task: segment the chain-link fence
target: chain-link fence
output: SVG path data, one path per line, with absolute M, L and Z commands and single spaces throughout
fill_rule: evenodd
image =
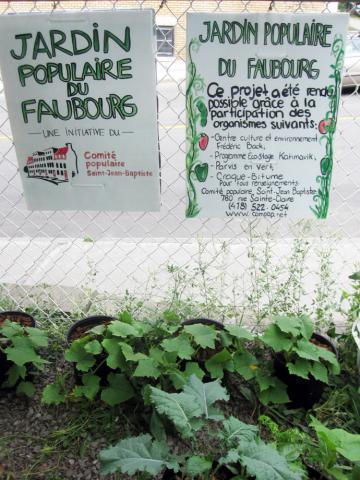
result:
M 239 316 L 252 309 L 261 318 L 261 305 L 290 305 L 299 309 L 304 301 L 315 311 L 329 312 L 348 276 L 352 272 L 360 251 L 360 172 L 359 139 L 360 100 L 356 87 L 360 74 L 360 61 L 354 55 L 354 67 L 349 78 L 354 87 L 343 92 L 335 146 L 335 156 L 330 216 L 326 221 L 292 222 L 248 221 L 241 219 L 185 219 L 186 198 L 185 185 L 185 47 L 186 13 L 194 11 L 227 12 L 336 12 L 339 7 L 338 2 L 308 1 L 263 1 L 181 0 L 127 1 L 0 1 L 0 13 L 4 15 L 22 12 L 134 8 L 153 8 L 156 13 L 160 145 L 162 161 L 162 207 L 159 213 L 60 211 L 54 212 L 28 211 L 25 205 L 3 89 L 0 82 L 0 256 L 1 306 L 21 308 L 32 306 L 48 311 L 110 312 L 118 308 L 131 308 L 162 303 L 162 306 L 186 305 L 192 313 L 203 310 L 209 315 Z M 360 18 L 355 15 L 350 18 L 350 44 L 360 29 Z M 344 2 L 339 9 L 351 7 L 350 2 Z

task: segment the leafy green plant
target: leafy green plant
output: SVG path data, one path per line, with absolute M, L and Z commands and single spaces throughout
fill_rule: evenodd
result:
M 281 353 L 288 369 L 289 373 L 305 379 L 309 379 L 310 374 L 317 380 L 328 384 L 328 373 L 337 374 L 340 372 L 340 367 L 335 354 L 327 349 L 320 346 L 313 342 L 313 324 L 308 316 L 275 316 L 271 324 L 266 329 L 261 338 L 262 342 L 271 348 L 277 354 Z
M 348 379 L 349 377 L 343 373 L 344 365 L 342 362 L 342 374 L 335 383 L 334 387 L 328 390 L 328 395 L 326 401 L 314 408 L 313 412 L 318 420 L 327 422 L 328 427 L 335 428 L 342 428 L 352 433 L 356 433 L 359 431 L 360 419 L 360 393 L 358 389 L 357 380 L 357 372 L 355 371 L 352 379 Z M 352 380 L 355 385 L 350 384 Z
M 341 301 L 341 309 L 342 313 L 346 316 L 351 325 L 360 317 L 360 270 L 350 275 L 349 278 L 352 282 L 352 289 L 349 293 L 347 290 L 342 292 Z M 346 301 L 346 306 L 343 305 Z
M 66 400 L 66 395 L 67 395 L 65 382 L 66 376 L 61 374 L 57 374 L 54 384 L 49 384 L 44 388 L 42 396 L 42 403 L 50 405 L 58 405 L 62 403 Z
M 71 393 L 72 398 L 84 397 L 92 401 L 99 393 L 103 401 L 112 406 L 125 402 L 135 395 L 134 387 L 137 381 L 130 383 L 128 377 L 146 376 L 155 378 L 158 376 L 152 359 L 146 354 L 139 351 L 142 347 L 137 341 L 150 331 L 150 325 L 134 321 L 129 314 L 123 313 L 120 317 L 107 325 L 98 325 L 85 332 L 83 336 L 72 341 L 70 346 L 65 350 L 65 360 L 74 363 L 80 380 Z M 43 403 L 56 404 L 66 399 L 69 395 L 64 395 L 64 388 L 56 382 L 52 385 L 48 385 L 43 392 Z M 134 351 L 135 345 L 139 350 Z
M 337 480 L 354 480 L 360 476 L 360 434 L 352 434 L 342 429 L 329 429 L 315 418 L 311 416 L 311 425 L 315 431 L 319 441 L 319 453 L 318 460 L 321 470 L 325 473 L 331 476 Z
M 286 458 L 290 465 L 294 465 L 299 471 L 302 471 L 304 476 L 306 475 L 302 462 L 302 457 L 306 457 L 311 450 L 313 450 L 316 444 L 310 435 L 296 427 L 286 428 L 282 425 L 280 425 L 267 415 L 261 415 L 258 420 L 259 424 L 266 433 L 266 436 L 282 455 Z
M 119 472 L 133 475 L 137 472 L 146 472 L 154 477 L 166 468 L 180 474 L 178 478 L 187 479 L 196 478 L 200 480 L 221 478 L 216 475 L 224 469 L 238 479 L 254 478 L 258 480 L 301 480 L 301 473 L 290 468 L 285 458 L 275 449 L 261 440 L 256 426 L 246 424 L 232 416 L 226 419 L 221 411 L 215 404 L 219 400 L 225 401 L 229 398 L 226 389 L 222 387 L 219 380 L 213 382 L 203 383 L 193 374 L 180 393 L 168 393 L 154 387 L 150 388 L 150 400 L 159 414 L 171 421 L 184 439 L 191 439 L 192 447 L 182 454 L 176 454 L 170 450 L 165 441 L 154 440 L 147 434 L 121 440 L 114 446 L 100 452 L 100 458 L 103 474 Z M 208 437 L 209 450 L 206 456 L 197 454 L 195 437 L 199 430 Z M 221 446 L 221 452 L 215 452 L 210 449 L 215 439 Z
M 178 370 L 171 375 L 175 388 L 180 388 L 192 373 L 201 378 L 223 379 L 226 371 L 240 375 L 244 380 L 252 382 L 259 398 L 262 403 L 285 403 L 289 400 L 286 391 L 286 387 L 280 380 L 273 376 L 267 361 L 261 360 L 262 350 L 258 359 L 248 348 L 248 342 L 256 340 L 252 334 L 244 328 L 238 325 L 225 325 L 223 330 L 216 329 L 214 325 L 197 324 L 187 325 L 176 333 L 180 334 L 170 339 L 165 339 L 161 345 L 166 351 L 176 353 L 179 358 L 184 361 L 178 365 Z M 181 371 L 185 364 L 185 370 Z
M 193 373 L 200 379 L 206 377 L 222 379 L 226 371 L 237 372 L 245 378 L 251 378 L 257 362 L 254 356 L 247 352 L 245 344 L 253 338 L 249 332 L 240 326 L 232 325 L 225 326 L 223 331 L 212 326 L 199 323 L 181 326 L 176 318 L 167 316 L 168 321 L 152 323 L 135 321 L 126 311 L 115 320 L 105 325 L 99 325 L 85 332 L 84 336 L 73 341 L 65 353 L 65 360 L 74 363 L 81 381 L 73 390 L 71 396 L 76 398 L 84 397 L 92 401 L 99 393 L 102 400 L 111 405 L 119 404 L 133 397 L 136 393 L 140 394 L 143 387 L 149 383 L 157 383 L 166 389 L 173 388 L 179 390 Z M 43 399 L 45 403 L 58 403 L 61 398 L 65 399 L 57 384 L 45 388 Z
M 154 476 L 161 472 L 164 468 L 170 468 L 175 472 L 179 472 L 179 465 L 176 457 L 171 454 L 168 447 L 165 442 L 159 442 L 155 440 L 148 434 L 135 437 L 130 437 L 119 442 L 114 446 L 102 451 L 100 457 L 102 464 L 102 472 L 104 475 L 118 471 L 132 475 L 139 471 L 146 472 Z
M 150 400 L 159 414 L 168 418 L 182 435 L 184 437 L 190 437 L 197 431 L 204 426 L 205 422 L 209 420 L 222 420 L 224 417 L 220 410 L 214 406 L 216 401 L 223 400 L 230 400 L 225 388 L 221 386 L 219 380 L 207 383 L 203 383 L 193 374 L 184 386 L 182 393 L 168 393 L 158 388 L 150 387 Z
M 38 353 L 39 348 L 48 346 L 48 338 L 44 332 L 34 327 L 23 326 L 18 323 L 7 320 L 0 326 L 0 350 L 5 356 L 6 360 L 10 365 L 6 373 L 6 379 L 1 387 L 15 387 L 17 384 L 16 390 L 17 394 L 23 394 L 30 397 L 34 395 L 35 389 L 33 382 L 29 380 L 29 374 L 34 367 L 41 370 L 46 362 Z

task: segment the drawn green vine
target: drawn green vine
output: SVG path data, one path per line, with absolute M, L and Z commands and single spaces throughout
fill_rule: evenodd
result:
M 203 77 L 197 74 L 196 67 L 192 57 L 192 52 L 198 52 L 200 45 L 200 41 L 196 38 L 192 38 L 188 47 L 188 80 L 186 94 L 187 126 L 186 135 L 187 143 L 186 170 L 188 205 L 186 211 L 186 217 L 196 217 L 200 210 L 198 203 L 197 194 L 195 184 L 196 180 L 201 181 L 207 176 L 207 172 L 199 160 L 199 142 L 201 135 L 197 129 L 198 124 L 203 127 L 207 124 L 207 109 L 204 102 L 204 97 L 200 94 L 204 91 L 205 85 Z
M 320 142 L 325 141 L 325 154 L 320 163 L 321 174 L 315 179 L 319 185 L 317 193 L 312 197 L 315 202 L 315 207 L 310 207 L 318 219 L 323 219 L 327 217 L 329 206 L 330 192 L 333 162 L 333 143 L 336 126 L 338 112 L 341 92 L 340 90 L 341 84 L 341 72 L 343 67 L 344 57 L 344 43 L 342 35 L 336 35 L 332 45 L 332 53 L 335 57 L 335 62 L 331 66 L 333 71 L 329 78 L 333 79 L 333 84 L 328 87 L 329 108 L 324 119 L 319 123 L 319 129 L 322 134 Z

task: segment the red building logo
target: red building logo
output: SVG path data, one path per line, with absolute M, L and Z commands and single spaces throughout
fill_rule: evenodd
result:
M 57 185 L 61 183 L 68 182 L 79 173 L 78 168 L 77 155 L 73 148 L 71 143 L 66 143 L 66 146 L 62 147 L 51 147 L 41 151 L 37 151 L 27 158 L 26 166 L 24 168 L 24 172 L 28 174 L 28 178 L 35 178 L 47 181 Z

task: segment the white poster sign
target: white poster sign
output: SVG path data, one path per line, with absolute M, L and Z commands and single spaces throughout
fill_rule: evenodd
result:
M 187 150 L 186 165 L 188 204 L 186 213 L 187 217 L 206 216 L 257 218 L 326 218 L 328 213 L 333 159 L 333 146 L 341 89 L 341 80 L 348 16 L 344 14 L 225 14 L 189 13 L 187 19 Z
M 153 10 L 117 10 L 106 12 L 84 12 L 70 13 L 10 15 L 0 17 L 1 42 L 0 49 L 0 64 L 16 151 L 26 199 L 29 210 L 109 210 L 152 211 L 160 209 L 159 155 L 157 122 L 154 17 Z

